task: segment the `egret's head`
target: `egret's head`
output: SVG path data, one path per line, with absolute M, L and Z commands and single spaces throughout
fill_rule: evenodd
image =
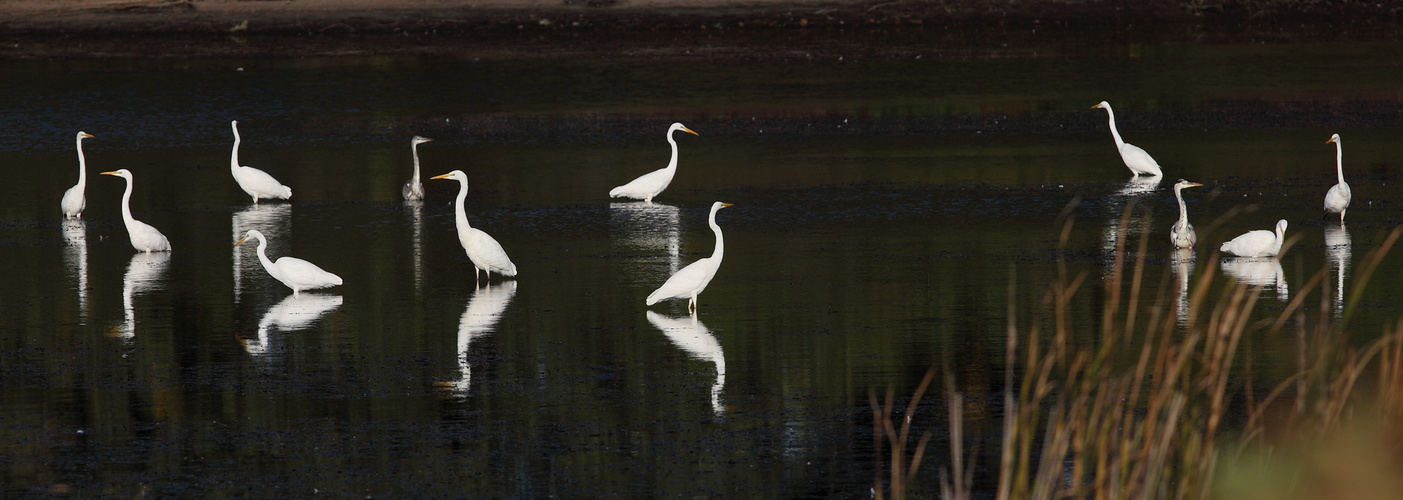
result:
M 1282 219 L 1277 222 L 1276 228 L 1277 232 L 1282 233 L 1287 229 L 1288 223 L 1286 219 Z
M 1333 134 L 1329 140 L 1328 139 L 1327 144 L 1332 143 L 1340 143 L 1340 138 L 1339 134 Z
M 235 248 L 250 238 L 256 238 L 261 240 L 264 238 L 261 232 L 257 230 L 249 230 L 243 238 L 234 244 Z
M 131 172 L 126 169 L 118 169 L 120 170 L 113 171 L 101 172 L 101 175 L 111 175 L 121 177 L 129 180 L 133 178 Z
M 412 139 L 412 145 L 417 145 L 419 144 L 433 141 L 433 139 L 415 135 Z
M 669 129 L 669 134 L 675 131 L 682 131 L 696 135 L 700 135 L 680 123 L 673 123 Z
M 1101 102 L 1091 107 L 1093 109 L 1101 108 L 1110 109 L 1110 104 L 1106 101 L 1101 101 Z
M 96 136 L 92 135 L 85 132 L 80 131 L 79 133 L 78 131 L 78 139 L 88 138 L 92 138 Z
M 466 181 L 467 179 L 465 173 L 460 170 L 455 170 L 448 173 L 432 177 L 430 179 L 442 179 L 455 180 Z

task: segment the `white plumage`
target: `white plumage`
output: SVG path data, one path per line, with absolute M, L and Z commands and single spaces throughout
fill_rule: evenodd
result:
M 1264 230 L 1254 230 L 1239 236 L 1230 241 L 1223 243 L 1219 250 L 1225 253 L 1243 257 L 1273 257 L 1278 255 L 1284 240 L 1284 232 L 1289 224 L 1283 219 L 1276 222 L 1275 233 Z
M 1324 210 L 1328 213 L 1340 213 L 1340 223 L 1343 224 L 1346 210 L 1349 206 L 1352 198 L 1350 187 L 1343 178 L 1342 163 L 1342 145 L 1339 134 L 1334 134 L 1326 143 L 1336 143 L 1337 155 L 1337 169 L 1338 183 L 1328 190 L 1324 202 Z
M 402 195 L 405 200 L 412 201 L 422 200 L 424 196 L 424 189 L 421 183 L 420 166 L 420 162 L 417 153 L 417 147 L 419 144 L 433 141 L 431 139 L 420 136 L 414 136 L 411 141 L 411 146 L 414 170 L 411 179 L 406 182 L 402 189 Z
M 79 218 L 86 205 L 85 195 L 86 177 L 85 159 L 82 147 L 83 138 L 93 138 L 93 135 L 80 131 L 76 137 L 76 146 L 79 162 L 79 178 L 76 185 L 66 190 L 61 199 L 61 208 L 65 218 Z
M 475 267 L 475 281 L 482 271 L 486 271 L 489 281 L 493 272 L 509 277 L 517 275 L 517 269 L 499 243 L 487 233 L 470 226 L 465 213 L 464 204 L 469 187 L 466 174 L 460 170 L 455 170 L 449 173 L 433 177 L 430 179 L 440 179 L 459 180 L 460 190 L 455 202 L 456 225 L 461 244 Z
M 698 134 L 679 123 L 673 123 L 667 131 L 667 140 L 671 146 L 671 159 L 666 167 L 643 175 L 624 185 L 613 188 L 609 193 L 611 198 L 617 198 L 622 197 L 642 200 L 651 203 L 652 198 L 659 194 L 668 187 L 676 172 L 678 161 L 678 147 L 676 142 L 673 138 L 673 132 L 680 130 L 694 135 Z
M 1114 114 L 1109 102 L 1103 101 L 1091 108 L 1104 108 L 1108 113 L 1110 129 L 1120 154 L 1126 166 L 1131 170 L 1133 175 L 1139 175 L 1162 176 L 1162 171 L 1158 163 L 1143 149 L 1123 141 L 1116 127 Z
M 1189 222 L 1185 203 L 1182 197 L 1182 190 L 1185 188 L 1202 186 L 1198 183 L 1194 183 L 1181 179 L 1174 184 L 1174 193 L 1179 206 L 1180 218 L 1172 227 L 1170 236 L 1172 242 L 1176 248 L 1192 248 L 1196 242 L 1196 234 L 1193 227 Z
M 166 237 L 154 227 L 135 219 L 131 214 L 130 207 L 130 200 L 133 189 L 133 177 L 130 171 L 123 169 L 115 171 L 102 172 L 101 175 L 113 175 L 125 179 L 126 185 L 122 201 L 122 215 L 131 243 L 135 249 L 144 252 L 159 252 L 170 251 L 171 247 Z
M 260 261 L 267 272 L 273 277 L 293 290 L 296 297 L 301 290 L 318 289 L 341 285 L 344 281 L 340 277 L 321 268 L 305 260 L 286 256 L 280 258 L 273 262 L 266 256 L 267 241 L 264 235 L 258 230 L 249 230 L 243 238 L 234 245 L 238 246 L 251 237 L 259 241 L 257 252 Z
M 722 261 L 724 250 L 723 234 L 716 222 L 716 213 L 722 208 L 734 205 L 727 203 L 718 202 L 713 203 L 709 216 L 709 224 L 716 237 L 715 247 L 711 257 L 701 259 L 683 268 L 673 275 L 660 287 L 649 295 L 646 300 L 646 305 L 651 306 L 663 300 L 688 298 L 688 311 L 695 311 L 697 297 L 707 286 L 714 277 Z
M 239 165 L 238 154 L 241 140 L 237 127 L 237 121 L 231 121 L 231 127 L 235 138 L 231 156 L 231 171 L 232 175 L 241 188 L 253 198 L 253 202 L 257 204 L 260 198 L 275 199 L 289 199 L 292 193 L 290 187 L 283 185 L 270 175 L 263 171 L 252 167 Z

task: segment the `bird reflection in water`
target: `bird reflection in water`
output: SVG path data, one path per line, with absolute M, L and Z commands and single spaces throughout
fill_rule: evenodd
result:
M 1222 260 L 1220 266 L 1225 274 L 1234 278 L 1240 283 L 1250 285 L 1275 288 L 1279 300 L 1285 301 L 1289 300 L 1289 289 L 1285 279 L 1283 267 L 1277 258 L 1264 258 L 1230 257 Z
M 422 232 L 423 202 L 420 200 L 405 200 L 404 205 L 410 214 L 413 233 L 412 237 L 413 255 L 413 270 L 415 290 L 417 291 L 422 289 L 422 240 L 421 236 Z
M 1193 273 L 1196 257 L 1192 248 L 1179 248 L 1171 251 L 1170 261 L 1172 262 L 1178 286 L 1177 313 L 1177 324 L 1182 327 L 1186 325 L 1190 314 L 1189 289 L 1189 279 Z
M 1324 237 L 1326 248 L 1326 257 L 1329 262 L 1334 265 L 1337 283 L 1333 304 L 1335 317 L 1338 318 L 1342 316 L 1344 304 L 1344 284 L 1346 272 L 1350 264 L 1352 247 L 1351 238 L 1347 229 L 1342 225 L 1327 225 L 1324 230 Z
M 680 267 L 680 213 L 678 207 L 659 203 L 631 202 L 630 203 L 610 203 L 610 232 L 616 252 L 640 256 L 639 260 L 630 260 L 630 269 L 640 273 L 638 277 L 644 281 L 656 280 L 656 273 L 647 271 L 650 266 L 633 265 L 640 260 L 647 264 L 657 260 L 665 260 L 668 266 L 667 275 L 674 274 Z
M 649 310 L 647 316 L 648 321 L 663 332 L 668 339 L 675 345 L 697 359 L 712 362 L 715 366 L 716 378 L 711 390 L 711 401 L 713 412 L 718 416 L 723 414 L 725 409 L 720 399 L 725 380 L 726 364 L 722 349 L 719 343 L 706 326 L 697 319 L 695 315 L 679 318 L 668 317 Z
M 283 236 L 269 242 L 269 251 L 276 255 L 286 255 L 290 253 L 286 247 L 290 238 L 290 220 L 291 204 L 263 204 L 250 206 L 233 214 L 231 224 L 233 231 L 232 242 L 242 238 L 248 230 L 255 229 L 265 233 Z M 239 301 L 244 280 L 271 280 L 270 276 L 260 270 L 260 265 L 256 254 L 252 252 L 245 252 L 243 248 L 233 247 L 232 252 L 233 289 L 235 304 Z
M 62 222 L 62 232 L 65 243 L 63 254 L 65 268 L 69 275 L 75 277 L 80 312 L 79 324 L 86 324 L 88 313 L 88 279 L 86 233 L 86 222 L 81 219 L 67 219 Z
M 310 293 L 300 296 L 288 296 L 268 310 L 259 321 L 257 340 L 243 340 L 246 351 L 255 356 L 265 355 L 270 349 L 269 329 L 274 328 L 281 332 L 290 332 L 308 328 L 320 318 L 342 305 L 342 297 L 338 295 L 328 295 Z
M 1107 275 L 1114 273 L 1115 260 L 1121 236 L 1127 238 L 1127 243 L 1153 227 L 1153 212 L 1151 204 L 1143 203 L 1144 197 L 1156 190 L 1162 178 L 1158 176 L 1147 177 L 1137 176 L 1128 181 L 1112 196 L 1105 213 L 1106 225 L 1102 234 L 1102 251 L 1106 257 Z
M 1123 184 L 1116 194 L 1119 196 L 1138 196 L 1150 194 L 1157 190 L 1162 179 L 1160 176 L 1152 176 L 1148 177 L 1142 176 L 1138 176 L 1132 178 Z
M 460 370 L 460 378 L 444 385 L 458 396 L 465 396 L 470 388 L 471 368 L 468 359 L 468 350 L 472 341 L 492 332 L 516 292 L 517 283 L 514 279 L 479 289 L 474 293 L 461 317 L 457 338 L 457 359 Z
M 148 292 L 161 288 L 166 268 L 169 262 L 170 256 L 169 252 L 137 252 L 132 258 L 123 279 L 123 300 L 124 318 L 116 333 L 125 339 L 132 339 L 135 335 L 135 314 L 134 299 L 137 294 Z

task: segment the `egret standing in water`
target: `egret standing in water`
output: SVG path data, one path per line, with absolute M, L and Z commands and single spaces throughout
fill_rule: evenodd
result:
M 405 200 L 410 201 L 415 201 L 422 200 L 424 195 L 424 190 L 420 180 L 420 162 L 417 153 L 417 147 L 419 144 L 433 141 L 431 139 L 420 136 L 414 136 L 411 141 L 411 146 L 414 168 L 412 177 L 404 185 L 402 189 L 402 195 Z
M 126 186 L 122 201 L 122 216 L 133 247 L 137 250 L 148 253 L 170 251 L 171 247 L 166 237 L 154 227 L 133 218 L 130 208 L 130 200 L 133 189 L 133 177 L 130 171 L 123 169 L 115 171 L 102 172 L 101 175 L 113 175 L 125 179 Z
M 66 191 L 61 198 L 61 208 L 65 217 L 70 219 L 81 218 L 81 213 L 85 208 L 86 202 L 85 197 L 86 173 L 85 159 L 82 147 L 83 138 L 93 138 L 93 135 L 80 131 L 76 137 L 76 146 L 79 162 L 79 178 L 77 184 Z
M 1283 219 L 1276 222 L 1275 233 L 1264 230 L 1254 230 L 1239 236 L 1230 241 L 1223 243 L 1219 250 L 1223 252 L 1242 257 L 1274 257 L 1278 255 L 1284 241 L 1284 232 L 1289 224 Z
M 340 277 L 325 270 L 305 260 L 286 256 L 280 258 L 276 261 L 272 261 L 266 256 L 267 240 L 259 230 L 249 230 L 243 238 L 236 242 L 235 247 L 252 237 L 258 239 L 257 254 L 260 261 L 265 269 L 270 275 L 290 288 L 294 291 L 294 297 L 298 296 L 300 290 L 307 290 L 318 289 L 341 285 L 344 281 Z
M 676 142 L 673 138 L 673 132 L 680 130 L 695 135 L 700 135 L 679 123 L 673 123 L 667 131 L 667 140 L 671 146 L 671 159 L 666 167 L 643 175 L 624 185 L 613 188 L 609 193 L 611 198 L 617 198 L 621 197 L 644 200 L 650 204 L 652 199 L 666 189 L 675 175 L 678 162 L 678 147 Z
M 716 222 L 716 214 L 721 208 L 733 206 L 729 203 L 718 202 L 713 203 L 709 216 L 709 225 L 715 234 L 716 240 L 714 251 L 711 257 L 701 259 L 683 268 L 673 275 L 660 287 L 649 295 L 646 300 L 646 305 L 651 306 L 662 300 L 689 298 L 688 308 L 689 312 L 695 312 L 697 297 L 704 290 L 715 275 L 722 261 L 724 250 L 723 234 Z
M 1135 176 L 1148 175 L 1157 177 L 1162 175 L 1161 168 L 1157 162 L 1143 149 L 1123 141 L 1117 129 L 1113 110 L 1108 102 L 1103 101 L 1091 108 L 1104 108 L 1108 113 L 1110 129 L 1118 150 L 1125 164 Z
M 1335 143 L 1337 151 L 1337 169 L 1338 183 L 1329 189 L 1324 200 L 1324 209 L 1326 213 L 1340 213 L 1340 223 L 1343 224 L 1346 210 L 1350 204 L 1352 197 L 1350 187 L 1343 178 L 1342 163 L 1342 146 L 1339 134 L 1333 134 L 1327 143 Z
M 1181 249 L 1192 248 L 1196 242 L 1196 234 L 1193 226 L 1189 223 L 1185 203 L 1182 197 L 1182 190 L 1186 188 L 1202 186 L 1202 184 L 1190 182 L 1180 178 L 1173 187 L 1175 196 L 1179 206 L 1180 218 L 1172 227 L 1170 237 L 1175 247 Z
M 493 271 L 505 276 L 510 277 L 517 275 L 517 269 L 499 243 L 487 233 L 470 226 L 465 213 L 464 204 L 469 187 L 466 174 L 460 170 L 455 170 L 449 173 L 430 178 L 437 179 L 459 180 L 460 190 L 455 202 L 456 225 L 461 244 L 475 267 L 475 282 L 479 277 L 481 272 L 486 271 L 489 282 Z
M 253 198 L 253 202 L 257 205 L 259 198 L 276 199 L 289 199 L 292 193 L 290 187 L 283 185 L 270 175 L 263 171 L 252 167 L 239 165 L 238 154 L 241 140 L 237 127 L 237 121 L 231 121 L 231 127 L 235 138 L 231 156 L 231 172 L 234 178 L 241 188 Z

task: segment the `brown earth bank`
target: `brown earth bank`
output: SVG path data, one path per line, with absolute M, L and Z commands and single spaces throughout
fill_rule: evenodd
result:
M 912 57 L 948 58 L 1018 56 L 1031 48 L 1100 46 L 1133 43 L 1268 43 L 1397 41 L 1403 21 L 1403 2 L 1342 0 L 927 0 L 866 0 L 842 2 L 823 0 L 25 0 L 0 1 L 0 59 L 263 57 L 423 54 L 479 58 L 560 58 L 589 57 L 776 60 L 827 57 L 898 59 Z

